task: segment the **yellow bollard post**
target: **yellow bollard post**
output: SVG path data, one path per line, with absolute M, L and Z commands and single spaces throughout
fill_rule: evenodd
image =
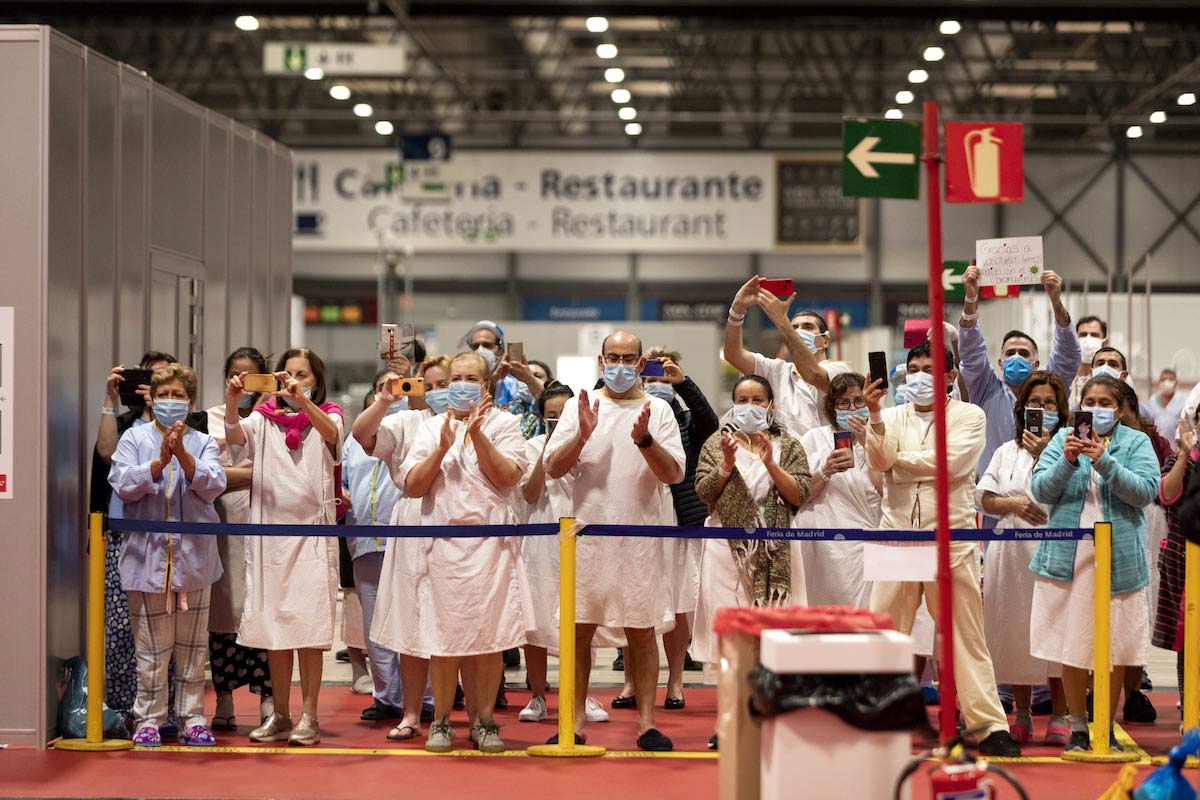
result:
M 575 640 L 576 558 L 576 520 L 572 518 L 561 518 L 559 532 L 560 554 L 560 611 L 558 745 L 533 745 L 526 750 L 532 756 L 559 757 L 593 757 L 602 755 L 607 751 L 603 747 L 587 745 L 575 745 L 574 738 L 576 644 Z M 590 652 L 581 657 L 590 658 Z
M 1091 727 L 1091 751 L 1062 753 L 1062 760 L 1101 763 L 1140 761 L 1140 754 L 1129 752 L 1111 752 L 1109 748 L 1111 664 L 1111 522 L 1102 522 L 1095 525 L 1093 534 L 1095 554 L 1094 581 L 1094 647 L 1093 670 L 1093 721 Z
M 1184 632 L 1182 645 L 1184 657 L 1183 696 L 1183 728 L 1186 732 L 1200 724 L 1200 544 L 1186 542 L 1185 547 Z M 1191 768 L 1197 767 L 1197 758 L 1187 758 L 1186 767 Z
M 86 739 L 61 739 L 54 743 L 55 749 L 78 751 L 111 751 L 132 749 L 134 745 L 130 739 L 103 739 L 103 701 L 105 694 L 105 664 L 104 591 L 106 542 L 103 527 L 103 514 L 91 513 L 89 521 L 87 631 L 87 648 L 88 682 Z

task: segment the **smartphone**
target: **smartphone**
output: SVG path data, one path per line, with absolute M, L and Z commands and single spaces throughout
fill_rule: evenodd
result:
M 912 349 L 923 342 L 928 341 L 929 332 L 931 325 L 930 320 L 919 320 L 909 319 L 904 321 L 903 343 L 903 347 Z
M 834 431 L 834 446 L 835 450 L 839 450 L 844 449 L 848 450 L 853 458 L 853 433 L 850 431 Z
M 786 298 L 794 295 L 794 283 L 793 279 L 783 279 L 762 279 L 759 287 L 779 298 Z
M 1093 439 L 1093 416 L 1091 411 L 1075 411 L 1073 416 L 1074 434 L 1077 438 L 1088 440 Z
M 656 359 L 646 360 L 645 365 L 641 373 L 641 377 L 665 377 L 665 371 L 663 363 Z
M 415 352 L 414 344 L 415 340 L 415 328 L 410 324 L 401 325 L 384 323 L 380 325 L 379 346 L 380 359 L 388 360 L 401 355 L 411 362 L 414 358 Z
M 877 380 L 883 381 L 882 387 L 886 388 L 888 384 L 888 374 L 886 364 L 886 355 L 882 350 L 868 353 L 869 369 L 869 377 L 868 384 Z
M 507 348 L 507 360 L 514 363 L 524 363 L 524 357 L 523 342 L 510 342 Z
M 271 393 L 279 390 L 278 382 L 274 375 L 268 374 L 248 374 L 242 377 L 243 387 L 247 392 L 262 393 Z
M 420 377 L 396 378 L 391 383 L 390 389 L 392 396 L 396 397 L 411 396 L 423 396 L 425 393 L 423 378 Z
M 153 373 L 151 369 L 127 369 L 123 370 L 119 386 L 119 394 L 122 403 L 127 406 L 137 404 L 141 401 L 136 389 L 141 385 L 150 385 Z
M 1043 436 L 1043 430 L 1044 418 L 1042 409 L 1026 408 L 1024 411 L 1024 424 L 1025 430 L 1038 437 Z

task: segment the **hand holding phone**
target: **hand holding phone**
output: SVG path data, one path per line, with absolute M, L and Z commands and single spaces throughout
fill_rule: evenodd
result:
M 665 369 L 663 363 L 657 359 L 648 359 L 641 373 L 641 377 L 665 377 Z
M 279 383 L 274 374 L 247 374 L 242 377 L 242 388 L 248 393 L 254 393 L 271 394 L 279 391 Z
M 513 363 L 524 363 L 525 357 L 522 342 L 510 342 L 507 348 L 507 360 Z
M 1042 409 L 1032 408 L 1026 408 L 1024 411 L 1024 429 L 1035 436 L 1040 438 L 1043 434 L 1044 415 Z
M 779 298 L 790 298 L 794 293 L 794 280 L 789 278 L 781 279 L 764 279 L 760 281 L 760 288 L 770 293 Z
M 1073 417 L 1074 427 L 1074 435 L 1081 440 L 1089 441 L 1093 439 L 1093 412 L 1080 410 L 1075 412 Z
M 881 351 L 873 351 L 868 354 L 869 372 L 869 376 L 868 381 L 882 380 L 886 383 L 888 379 L 886 363 L 886 354 Z
M 153 370 L 140 369 L 123 369 L 119 384 L 119 395 L 122 403 L 127 406 L 132 406 L 143 402 L 148 396 Z
M 393 397 L 418 396 L 424 396 L 425 389 L 422 377 L 407 377 L 392 380 L 390 386 L 390 392 Z

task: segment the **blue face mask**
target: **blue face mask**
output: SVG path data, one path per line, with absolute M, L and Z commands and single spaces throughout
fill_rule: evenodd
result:
M 403 411 L 410 410 L 409 399 L 406 395 L 393 402 L 385 413 L 385 417 Z M 378 402 L 380 395 L 376 394 L 376 400 Z
M 605 385 L 612 391 L 619 394 L 623 394 L 631 389 L 637 381 L 637 371 L 635 366 L 628 366 L 621 364 L 605 366 L 603 378 Z
M 1005 381 L 1012 386 L 1020 386 L 1029 376 L 1033 370 L 1032 363 L 1023 357 L 1018 355 L 1012 355 L 1003 361 L 1003 372 Z
M 458 411 L 469 411 L 471 402 L 478 405 L 481 395 L 481 385 L 462 381 L 457 381 L 449 384 L 448 392 L 449 406 Z
M 283 399 L 284 403 L 292 409 L 298 411 L 300 407 L 298 403 L 285 396 Z M 302 391 L 302 395 L 306 398 L 311 399 L 311 388 L 305 387 Z
M 529 387 L 524 383 L 518 383 L 517 398 L 520 402 L 526 406 L 533 406 L 535 399 Z
M 253 408 L 257 396 L 254 392 L 246 395 L 239 401 L 239 408 L 244 409 L 248 409 Z
M 674 399 L 674 391 L 671 383 L 661 382 L 647 382 L 644 387 L 645 391 L 652 396 L 657 397 L 669 403 Z
M 813 332 L 803 329 L 796 329 L 796 332 L 809 350 L 814 353 L 818 352 L 821 348 L 816 345 L 816 338 L 818 334 L 814 334 Z
M 449 389 L 439 389 L 427 390 L 425 396 L 425 401 L 432 412 L 436 415 L 445 414 L 449 405 Z
M 170 427 L 176 423 L 184 420 L 188 413 L 188 402 L 181 400 L 160 399 L 153 402 L 153 409 L 155 418 L 162 427 Z
M 1117 425 L 1116 413 L 1114 409 L 1097 407 L 1084 407 L 1080 410 L 1092 412 L 1093 418 L 1093 427 L 1096 432 L 1101 435 L 1106 435 Z
M 1043 424 L 1046 430 L 1050 431 L 1052 433 L 1056 431 L 1060 421 L 1059 413 L 1046 410 L 1043 410 Z
M 837 426 L 843 430 L 849 430 L 849 420 L 854 417 L 865 419 L 869 419 L 869 410 L 865 408 L 852 410 L 838 410 L 836 413 Z
M 895 405 L 902 405 L 908 403 L 907 390 L 906 385 L 899 385 L 895 391 Z
M 766 429 L 769 424 L 767 408 L 748 403 L 733 406 L 731 419 L 738 431 L 750 435 L 756 434 Z

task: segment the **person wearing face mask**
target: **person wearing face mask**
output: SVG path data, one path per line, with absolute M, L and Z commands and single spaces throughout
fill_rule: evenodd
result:
M 805 451 L 801 443 L 774 420 L 774 392 L 762 376 L 744 376 L 734 385 L 729 423 L 705 441 L 696 475 L 696 491 L 709 509 L 706 527 L 790 528 L 793 515 L 809 498 L 811 476 Z M 787 542 L 703 539 L 700 585 L 693 649 L 699 661 L 715 666 L 719 661 L 717 638 L 711 628 L 719 607 L 780 607 L 807 604 L 804 567 Z M 710 748 L 716 749 L 716 736 L 710 739 Z
M 586 391 L 566 406 L 544 457 L 545 474 L 554 479 L 573 474 L 572 517 L 592 523 L 627 525 L 675 525 L 677 520 L 668 487 L 683 480 L 686 461 L 678 425 L 668 404 L 647 396 L 638 378 L 646 363 L 639 338 L 620 330 L 605 338 L 598 359 L 605 385 L 592 400 Z M 577 563 L 576 648 L 581 654 L 590 648 L 598 626 L 625 629 L 625 670 L 632 673 L 638 717 L 638 747 L 653 751 L 671 750 L 674 744 L 654 726 L 654 704 L 659 668 L 656 633 L 670 630 L 674 623 L 672 588 L 664 539 L 651 537 L 584 537 L 578 542 Z M 591 672 L 590 659 L 580 658 L 576 670 L 576 740 L 582 742 L 586 735 L 585 703 Z
M 245 596 L 245 541 L 241 536 L 217 536 L 216 541 L 224 572 L 212 588 L 208 622 L 209 634 L 209 656 L 216 703 L 211 727 L 215 731 L 237 731 L 233 697 L 234 690 L 243 684 L 259 697 L 259 722 L 264 721 L 274 709 L 266 651 L 259 649 L 246 648 L 236 642 Z M 244 458 L 236 463 L 230 461 L 225 436 L 225 407 L 223 403 L 207 409 L 208 427 L 221 452 L 221 461 L 226 473 L 227 489 L 214 503 L 222 523 L 242 524 L 249 521 L 251 462 Z M 256 347 L 240 347 L 227 357 L 224 372 L 226 380 L 240 373 L 264 374 L 268 371 L 266 359 Z M 269 398 L 264 394 L 247 394 L 239 404 L 238 417 L 244 420 L 260 404 Z
M 452 751 L 455 735 L 449 719 L 462 662 L 471 740 L 481 752 L 502 752 L 505 748 L 492 712 L 503 673 L 502 651 L 526 644 L 526 627 L 521 597 L 527 592 L 519 541 L 511 537 L 398 539 L 395 561 L 414 573 L 419 603 L 400 612 L 396 621 L 376 620 L 371 636 L 403 654 L 430 659 L 435 710 L 425 747 L 431 753 Z M 419 429 L 413 447 L 393 475 L 403 490 L 411 524 L 442 527 L 464 525 L 506 525 L 515 523 L 515 488 L 526 468 L 525 445 L 517 418 L 493 407 L 491 371 L 480 354 L 469 352 L 457 355 L 450 363 L 448 413 L 427 419 Z
M 1075 329 L 1081 350 L 1080 362 L 1075 379 L 1070 383 L 1069 400 L 1071 410 L 1078 410 L 1082 389 L 1092 375 L 1093 360 L 1098 351 L 1108 345 L 1108 327 L 1105 321 L 1095 316 L 1085 316 L 1076 323 Z
M 1032 687 L 1049 683 L 1052 711 L 1044 741 L 1051 745 L 1066 745 L 1069 733 L 1065 699 L 1058 667 L 1030 655 L 1030 624 L 1034 579 L 1028 567 L 1037 549 L 1037 542 L 1004 541 L 987 543 L 984 564 L 984 628 L 997 682 L 1010 685 L 1017 717 L 1011 732 L 1018 743 L 1025 744 L 1033 740 Z M 1038 370 L 1019 387 L 1014 407 L 1015 439 L 997 448 L 975 491 L 976 504 L 986 514 L 998 519 L 993 526 L 996 531 L 1012 528 L 1043 528 L 1048 520 L 1048 510 L 1032 498 L 1030 485 L 1035 465 L 1054 433 L 1068 422 L 1066 385 L 1058 376 Z M 1043 418 L 1042 435 L 1036 435 L 1024 426 L 1027 409 L 1041 410 Z
M 394 496 L 386 517 L 377 512 L 378 524 L 401 525 L 420 524 L 419 509 L 405 499 L 403 481 L 395 478 L 426 422 L 432 417 L 446 413 L 449 403 L 450 358 L 443 356 L 425 358 L 417 368 L 417 375 L 424 379 L 425 396 L 410 398 L 411 409 L 393 409 L 398 402 L 391 394 L 389 381 L 377 380 L 377 400 L 355 419 L 347 449 L 357 448 L 371 464 L 372 475 L 376 481 L 375 465 L 379 464 Z M 355 559 L 356 584 L 361 570 L 368 584 L 374 579 L 370 618 L 363 617 L 369 648 L 378 648 L 386 653 L 398 653 L 395 648 L 382 642 L 394 641 L 398 635 L 396 626 L 403 624 L 418 603 L 416 564 L 397 557 L 398 549 L 393 544 L 385 544 L 377 557 L 368 553 L 361 569 Z M 433 698 L 428 686 L 429 659 L 399 652 L 394 663 L 398 671 L 385 679 L 393 700 L 383 712 L 364 710 L 363 719 L 395 718 L 393 709 L 400 710 L 400 721 L 386 734 L 389 740 L 406 740 L 419 736 L 422 723 L 433 720 Z M 423 696 L 422 703 L 403 704 L 403 698 Z M 379 561 L 378 572 L 374 571 L 373 559 Z
M 131 532 L 123 540 L 120 561 L 121 580 L 126 591 L 137 649 L 138 689 L 134 706 L 135 746 L 160 747 L 159 723 L 166 720 L 168 665 L 173 658 L 176 664 L 177 699 L 183 724 L 179 742 L 195 746 L 211 746 L 216 743 L 203 712 L 204 675 L 210 588 L 223 572 L 214 536 Z M 155 422 L 132 429 L 119 441 L 108 480 L 122 501 L 125 519 L 218 523 L 219 519 L 212 502 L 226 489 L 226 474 L 219 462 L 219 449 L 212 437 L 189 428 L 183 422 L 194 407 L 197 391 L 197 377 L 190 368 L 170 363 L 153 372 L 148 403 Z
M 106 704 L 128 716 L 136 695 L 136 660 L 127 602 L 120 583 L 118 564 L 123 534 L 107 531 L 106 538 L 105 644 Z M 117 414 L 123 365 L 117 365 L 108 375 L 92 461 L 90 489 L 90 512 L 105 514 L 107 519 L 121 519 L 123 504 L 113 491 L 108 479 L 111 462 L 120 439 L 129 429 L 151 423 L 153 416 L 147 401 L 150 385 L 137 386 L 135 400 L 125 413 Z M 177 361 L 173 355 L 157 351 L 147 351 L 138 362 L 141 369 L 155 370 Z M 172 737 L 178 733 L 174 708 L 174 682 L 170 681 L 168 715 L 163 721 L 163 736 Z M 201 411 L 187 415 L 185 422 L 189 427 L 207 433 L 207 418 Z
M 987 422 L 981 407 L 934 394 L 933 369 L 944 370 L 947 393 L 958 375 L 949 349 L 935 359 L 928 341 L 910 350 L 906 361 L 909 404 L 882 410 L 881 402 L 887 391 L 882 381 L 873 381 L 864 392 L 870 417 L 865 446 L 869 466 L 883 474 L 884 492 L 882 528 L 900 530 L 937 528 L 935 479 L 939 454 L 935 453 L 934 403 L 945 403 L 947 436 L 946 459 L 949 482 L 950 529 L 973 528 L 976 523 L 974 496 L 976 467 L 985 444 Z M 959 703 L 968 730 L 982 730 L 978 751 L 991 756 L 1019 756 L 1020 748 L 1012 738 L 998 695 L 990 653 L 984 635 L 982 598 L 980 593 L 978 548 L 974 542 L 952 542 L 950 546 L 952 598 L 939 597 L 937 582 L 874 582 L 870 603 L 871 610 L 891 615 L 899 631 L 910 632 L 923 595 L 936 621 L 938 602 L 953 602 L 954 667 Z
M 1186 397 L 1177 391 L 1178 380 L 1176 370 L 1167 368 L 1161 371 L 1157 391 L 1149 399 L 1147 404 L 1150 411 L 1150 416 L 1159 431 L 1170 433 L 1176 429 L 1185 405 Z
M 1033 371 L 1040 368 L 1037 345 L 1028 334 L 1018 331 L 1009 331 L 1002 339 L 999 360 L 996 365 L 1001 370 L 999 376 L 988 361 L 987 348 L 982 329 L 978 322 L 980 269 L 972 264 L 964 275 L 964 306 L 959 325 L 959 349 L 961 372 L 971 402 L 984 410 L 987 419 L 986 440 L 977 469 L 981 474 L 990 462 L 995 450 L 1014 437 L 1013 410 L 1016 391 Z M 1067 385 L 1074 377 L 1079 361 L 1079 343 L 1073 332 L 1069 313 L 1062 301 L 1062 279 L 1052 269 L 1042 272 L 1041 282 L 1051 305 L 1055 321 L 1055 332 L 1050 354 L 1045 370 L 1056 375 Z
M 245 395 L 242 372 L 229 378 L 226 391 L 225 428 L 229 459 L 235 463 L 246 457 L 252 464 L 249 523 L 295 525 L 296 536 L 253 537 L 246 540 L 246 599 L 237 639 L 242 645 L 266 649 L 273 686 L 281 687 L 274 697 L 275 708 L 263 724 L 249 733 L 252 742 L 286 741 L 293 745 L 316 745 L 320 740 L 318 705 L 324 650 L 332 649 L 338 586 L 338 550 L 336 538 L 303 536 L 304 525 L 335 523 L 341 487 L 335 468 L 342 460 L 343 418 L 340 406 L 326 401 L 325 369 L 322 360 L 309 348 L 290 348 L 277 360 L 275 377 L 282 388 L 242 420 L 238 411 Z M 292 724 L 289 691 L 293 669 L 293 651 L 298 651 L 303 704 L 300 720 Z
M 808 432 L 800 440 L 812 471 L 809 498 L 795 516 L 794 527 L 812 529 L 831 527 L 874 529 L 880 524 L 882 476 L 867 463 L 865 441 L 868 413 L 864 393 L 865 377 L 856 373 L 845 373 L 833 379 L 825 403 L 824 414 L 833 423 Z M 863 579 L 862 542 L 792 542 L 795 562 L 804 564 L 809 605 L 843 605 L 867 607 L 870 595 L 870 584 Z M 839 432 L 853 435 L 850 447 L 835 447 L 835 435 Z
M 1111 698 L 1107 698 L 1113 717 L 1123 684 L 1124 665 L 1140 665 L 1146 663 L 1149 578 L 1145 510 L 1157 496 L 1161 468 L 1146 435 L 1119 422 L 1124 412 L 1119 382 L 1107 376 L 1094 376 L 1083 388 L 1081 410 L 1092 413 L 1092 437 L 1080 438 L 1066 425 L 1050 441 L 1035 466 L 1031 487 L 1033 499 L 1050 507 L 1049 527 L 1088 528 L 1101 521 L 1111 521 L 1112 572 L 1111 581 Z M 1093 664 L 1094 546 L 1091 542 L 1043 541 L 1029 567 L 1036 575 L 1032 606 L 1031 656 L 1062 665 L 1071 732 L 1066 751 L 1090 749 L 1085 701 L 1089 672 Z M 1123 749 L 1109 730 L 1110 748 L 1118 752 Z
M 795 296 L 781 300 L 761 288 L 762 277 L 754 276 L 741 287 L 732 301 L 726 326 L 723 354 L 726 361 L 741 373 L 760 375 L 769 382 L 775 395 L 778 421 L 797 438 L 822 424 L 821 409 L 831 380 L 839 374 L 851 371 L 850 364 L 828 360 L 828 350 L 831 340 L 825 321 L 817 311 L 804 310 L 789 319 L 788 312 Z M 745 349 L 742 337 L 742 328 L 747 310 L 757 304 L 779 331 L 791 360 L 772 359 Z

